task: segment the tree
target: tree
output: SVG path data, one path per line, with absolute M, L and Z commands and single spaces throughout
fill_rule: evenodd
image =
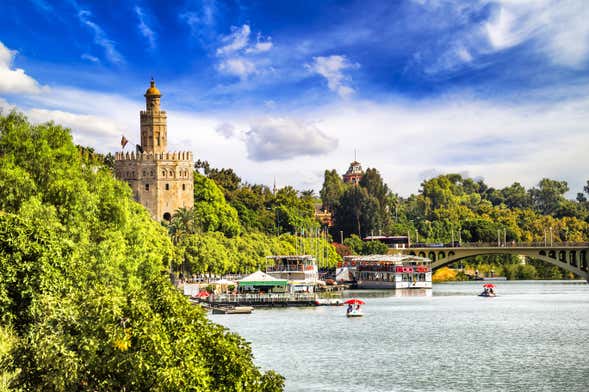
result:
M 195 226 L 200 227 L 201 231 L 219 231 L 224 233 L 229 236 L 237 235 L 241 230 L 237 212 L 232 206 L 227 203 L 222 192 L 213 180 L 207 178 L 195 172 L 194 175 L 194 205 L 192 209 L 192 215 Z
M 369 196 L 365 188 L 358 186 L 353 186 L 347 188 L 342 196 L 339 206 L 337 206 L 334 212 L 334 221 L 333 234 L 343 230 L 345 236 L 356 234 L 363 237 L 378 229 L 383 226 L 378 213 L 379 206 L 377 198 Z
M 525 188 L 519 183 L 515 182 L 510 186 L 502 189 L 501 193 L 504 199 L 506 206 L 510 208 L 528 208 L 532 206 L 532 201 Z
M 320 194 L 321 200 L 322 198 L 323 207 L 330 211 L 334 211 L 337 206 L 339 205 L 340 199 L 343 194 L 345 190 L 345 185 L 341 177 L 335 169 L 330 171 L 326 170 L 324 174 L 324 182 Z
M 553 215 L 559 208 L 561 204 L 565 201 L 564 195 L 569 189 L 568 185 L 566 181 L 559 181 L 543 178 L 539 183 L 537 188 L 533 188 L 529 190 L 529 194 L 532 200 L 532 203 L 535 210 L 542 214 L 549 214 Z

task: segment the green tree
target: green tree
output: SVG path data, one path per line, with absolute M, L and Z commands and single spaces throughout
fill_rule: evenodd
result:
M 368 194 L 365 188 L 358 186 L 353 186 L 347 188 L 340 200 L 340 204 L 336 208 L 334 212 L 334 222 L 333 233 L 339 233 L 339 231 L 343 231 L 346 237 L 354 233 L 362 237 L 364 237 L 383 226 L 378 213 L 379 207 L 378 200 Z
M 200 227 L 202 231 L 220 231 L 229 236 L 237 235 L 241 230 L 237 212 L 231 205 L 227 203 L 222 192 L 213 180 L 207 178 L 195 172 L 194 175 L 194 205 L 192 209 L 193 218 L 195 226 Z
M 520 183 L 516 182 L 511 185 L 502 189 L 501 193 L 504 199 L 506 206 L 510 208 L 528 208 L 532 206 L 532 201 L 529 194 L 527 193 L 525 189 Z
M 323 207 L 332 212 L 333 212 L 338 205 L 339 205 L 340 199 L 343 194 L 345 190 L 345 185 L 341 177 L 335 169 L 330 171 L 326 170 L 324 174 L 324 180 L 322 188 L 320 192 L 320 196 L 322 200 Z
M 543 178 L 539 183 L 537 188 L 530 189 L 529 192 L 534 207 L 540 214 L 554 214 L 565 200 L 564 195 L 569 189 L 568 185 L 566 181 L 559 181 Z

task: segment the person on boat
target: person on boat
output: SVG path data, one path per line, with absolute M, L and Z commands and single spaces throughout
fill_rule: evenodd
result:
M 489 291 L 490 296 L 491 295 L 495 295 L 493 288 L 490 288 Z
M 351 304 L 349 304 L 347 310 L 347 314 L 351 313 L 353 310 L 353 305 Z

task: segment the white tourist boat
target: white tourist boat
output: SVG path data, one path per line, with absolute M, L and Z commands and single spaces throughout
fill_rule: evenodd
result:
M 313 293 L 317 291 L 317 286 L 325 283 L 319 279 L 318 269 L 316 260 L 313 256 L 307 255 L 279 255 L 266 257 L 274 262 L 265 269 L 267 274 L 278 279 L 287 279 L 290 293 Z
M 432 289 L 432 281 L 431 260 L 421 257 L 397 254 L 388 255 L 345 256 L 341 269 L 346 268 L 354 280 L 357 288 L 362 289 Z

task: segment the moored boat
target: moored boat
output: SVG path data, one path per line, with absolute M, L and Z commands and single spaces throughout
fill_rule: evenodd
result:
M 254 308 L 251 306 L 237 306 L 233 307 L 213 307 L 212 309 L 212 313 L 215 314 L 251 314 Z
M 432 289 L 432 282 L 431 261 L 426 258 L 415 256 L 396 254 L 388 255 L 346 256 L 341 269 L 346 269 L 353 277 L 356 283 L 356 287 L 360 289 Z

